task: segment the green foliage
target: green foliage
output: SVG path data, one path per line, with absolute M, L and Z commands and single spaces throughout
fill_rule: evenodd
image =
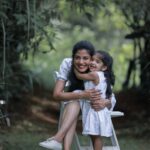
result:
M 57 2 L 51 1 L 50 2 L 46 1 L 39 1 L 35 0 L 31 1 L 27 0 L 22 1 L 18 0 L 15 1 L 3 0 L 0 3 L 0 19 L 1 17 L 0 24 L 0 98 L 8 100 L 10 98 L 14 97 L 18 97 L 22 92 L 26 92 L 31 90 L 32 86 L 32 76 L 31 72 L 27 70 L 23 67 L 22 62 L 23 59 L 28 59 L 28 55 L 29 51 L 32 51 L 33 56 L 38 50 L 40 42 L 44 39 L 46 40 L 49 46 L 49 50 L 53 50 L 54 48 L 52 39 L 55 38 L 55 29 L 54 25 L 53 20 L 59 18 L 59 14 L 57 10 Z M 49 28 L 49 35 L 47 32 L 47 25 Z
M 149 0 L 139 1 L 141 0 L 134 1 L 131 3 L 132 2 L 128 0 L 124 1 L 116 0 L 114 1 L 116 5 L 121 11 L 125 18 L 125 22 L 130 30 L 130 34 L 126 35 L 126 38 L 132 40 L 133 42 L 133 57 L 130 61 L 130 62 L 125 83 L 124 82 L 124 87 L 128 87 L 129 81 L 131 81 L 131 76 L 133 76 L 133 86 L 135 86 L 134 79 L 138 78 L 140 84 L 141 91 L 145 97 L 145 99 L 149 97 L 150 93 L 150 67 L 150 62 L 149 64 L 150 58 L 150 10 L 150 5 Z
M 127 68 L 128 68 L 127 63 L 134 59 L 135 59 L 135 66 L 132 72 L 134 72 L 128 80 L 131 80 L 132 75 L 134 81 L 129 83 L 129 86 L 141 84 L 144 88 L 148 89 L 149 77 L 149 57 L 144 57 L 143 53 L 148 56 L 149 47 L 149 22 L 150 18 L 149 11 L 150 5 L 148 0 L 131 2 L 128 0 L 124 1 L 118 0 L 113 1 L 103 0 L 64 0 L 60 1 L 50 0 L 45 0 L 41 1 L 37 0 L 17 0 L 13 1 L 7 0 L 1 0 L 0 3 L 0 79 L 0 98 L 8 99 L 24 91 L 28 91 L 28 89 L 32 89 L 32 80 L 33 76 L 37 81 L 43 82 L 48 87 L 54 83 L 47 83 L 52 76 L 54 70 L 58 69 L 59 65 L 64 57 L 70 57 L 72 46 L 78 41 L 84 39 L 91 41 L 95 45 L 96 49 L 101 49 L 109 51 L 114 58 L 114 69 L 116 73 L 116 80 L 117 78 L 115 89 L 117 90 L 121 89 L 121 85 L 124 80 Z M 135 33 L 144 33 L 142 37 L 133 39 L 134 47 L 131 42 L 124 39 L 124 37 L 129 32 L 133 31 Z M 28 60 L 27 63 L 33 71 L 27 71 L 22 64 L 24 60 Z M 37 57 L 32 59 L 32 55 Z M 31 64 L 33 60 L 36 64 Z M 142 81 L 146 78 L 146 82 Z
M 89 22 L 88 18 L 84 17 L 82 15 L 71 17 L 74 12 L 70 12 L 66 18 L 66 22 L 60 22 L 58 26 L 57 34 L 57 38 L 53 43 L 57 51 L 53 51 L 46 54 L 39 53 L 35 56 L 33 62 L 32 58 L 25 62 L 33 72 L 38 79 L 39 83 L 46 85 L 46 87 L 53 87 L 54 82 L 53 78 L 53 74 L 54 70 L 58 70 L 61 62 L 65 57 L 71 57 L 71 51 L 73 46 L 76 42 L 84 39 L 91 41 L 94 45 L 96 49 L 100 49 L 105 50 L 110 52 L 114 59 L 114 67 L 116 78 L 115 90 L 120 90 L 125 77 L 128 63 L 128 59 L 132 58 L 132 49 L 131 42 L 124 40 L 124 36 L 128 31 L 127 27 L 123 24 L 124 18 L 119 11 L 116 10 L 114 5 L 109 6 L 109 12 L 111 12 L 112 16 L 105 15 L 104 11 L 97 13 L 97 17 L 93 18 L 93 22 Z M 48 51 L 48 47 L 44 39 L 39 48 L 44 51 Z

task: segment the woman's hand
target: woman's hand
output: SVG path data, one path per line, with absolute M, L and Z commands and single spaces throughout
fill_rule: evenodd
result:
M 91 107 L 96 111 L 98 111 L 104 109 L 106 106 L 106 100 L 105 100 L 101 98 L 101 99 L 91 101 Z
M 97 90 L 93 89 L 90 89 L 83 91 L 83 98 L 89 100 L 93 101 L 101 99 L 100 98 L 100 92 Z
M 104 109 L 106 107 L 109 109 L 111 106 L 111 100 L 102 98 L 101 96 L 101 92 L 95 89 L 92 89 L 88 90 L 83 91 L 82 95 L 83 93 L 82 98 L 92 101 L 91 102 L 91 107 L 96 111 L 98 111 Z
M 98 111 L 104 109 L 106 106 L 109 110 L 110 109 L 112 105 L 111 104 L 111 100 L 107 99 L 99 98 L 101 99 L 97 100 L 93 101 L 95 100 L 91 101 L 91 107 L 96 111 Z
M 111 100 L 102 98 L 101 96 L 101 92 L 97 90 L 93 89 L 91 91 L 90 89 L 90 94 L 91 98 L 90 96 L 91 103 L 91 107 L 96 111 L 98 111 L 104 109 L 106 107 L 109 109 L 111 106 Z

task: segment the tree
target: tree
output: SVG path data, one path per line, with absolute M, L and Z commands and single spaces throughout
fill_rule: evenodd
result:
M 23 59 L 28 59 L 28 54 L 31 50 L 33 52 L 33 56 L 39 49 L 38 48 L 39 43 L 45 38 L 48 42 L 51 50 L 55 49 L 54 48 L 52 43 L 55 36 L 55 29 L 54 24 L 52 21 L 59 18 L 59 12 L 57 8 L 57 1 L 35 0 L 1 0 L 0 3 L 0 61 L 0 98 L 7 100 L 13 97 L 19 97 L 22 92 L 26 92 L 30 90 L 32 86 L 32 78 L 30 72 L 23 68 L 21 61 Z M 47 32 L 47 26 L 49 26 L 49 32 Z
M 135 72 L 135 70 L 139 69 L 140 71 L 140 77 L 139 75 L 140 80 L 140 84 L 139 86 L 141 89 L 141 93 L 142 93 L 148 98 L 150 94 L 150 48 L 150 4 L 148 0 L 144 0 L 144 1 L 137 0 L 132 2 L 129 0 L 122 1 L 120 0 L 115 0 L 115 3 L 121 11 L 124 16 L 125 16 L 126 20 L 126 24 L 129 28 L 132 31 L 124 38 L 131 39 L 133 42 L 134 47 L 133 52 L 133 58 L 130 62 L 128 70 L 127 75 L 126 81 L 124 83 L 124 87 L 128 87 L 129 80 L 131 80 L 130 75 Z
M 149 89 L 150 89 L 149 80 L 150 82 L 150 62 L 149 64 L 150 56 L 150 43 L 149 39 L 150 27 L 150 16 L 149 12 L 150 6 L 148 0 L 141 1 L 139 0 L 131 3 L 130 0 L 121 1 L 121 0 L 108 1 L 94 0 L 64 0 L 60 1 L 50 0 L 8 0 L 0 0 L 0 16 L 1 20 L 0 33 L 0 99 L 1 98 L 9 99 L 10 97 L 17 96 L 23 91 L 27 91 L 32 88 L 32 77 L 29 71 L 23 68 L 21 63 L 22 59 L 28 59 L 28 53 L 32 52 L 34 56 L 38 50 L 39 51 L 38 47 L 40 43 L 43 39 L 47 39 L 50 47 L 50 51 L 54 49 L 53 40 L 56 36 L 55 29 L 58 29 L 55 26 L 55 21 L 66 16 L 62 13 L 64 8 L 71 8 L 66 11 L 66 13 L 69 13 L 71 9 L 74 9 L 77 14 L 83 14 L 91 21 L 93 17 L 97 15 L 96 12 L 100 11 L 103 7 L 108 15 L 109 9 L 109 4 L 115 4 L 125 17 L 126 19 L 126 25 L 131 29 L 131 33 L 125 37 L 133 40 L 134 48 L 134 55 L 131 61 L 127 76 L 126 82 L 124 83 L 124 87 L 128 87 L 129 80 L 131 80 L 130 76 L 140 65 L 140 86 L 145 93 L 150 93 Z M 81 25 L 86 26 L 84 20 Z
M 54 49 L 53 42 L 53 38 L 54 40 L 56 36 L 55 29 L 55 20 L 59 20 L 61 15 L 60 9 L 60 5 L 64 6 L 68 5 L 75 9 L 79 12 L 85 12 L 87 17 L 92 18 L 89 12 L 89 8 L 90 9 L 98 8 L 98 4 L 102 5 L 102 3 L 98 3 L 98 1 L 86 0 L 79 1 L 69 0 L 60 1 L 50 0 L 11 0 L 13 1 L 7 0 L 0 0 L 0 16 L 1 20 L 0 35 L 0 93 L 0 97 L 7 100 L 12 97 L 17 97 L 24 91 L 29 91 L 32 86 L 32 77 L 30 72 L 26 70 L 22 66 L 21 59 L 28 59 L 28 53 L 32 51 L 34 56 L 38 50 L 39 51 L 38 47 L 40 43 L 43 39 L 47 39 L 51 51 Z

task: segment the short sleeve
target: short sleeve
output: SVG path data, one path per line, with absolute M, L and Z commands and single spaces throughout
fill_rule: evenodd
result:
M 67 81 L 68 79 L 68 75 L 71 68 L 72 60 L 71 58 L 65 58 L 62 62 L 60 66 L 59 71 L 57 76 L 57 80 L 63 80 Z
M 111 105 L 112 105 L 110 109 L 112 112 L 114 108 L 116 103 L 116 99 L 114 93 L 112 93 L 111 100 Z

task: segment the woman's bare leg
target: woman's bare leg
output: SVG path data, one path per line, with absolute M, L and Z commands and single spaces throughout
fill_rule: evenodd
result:
M 64 142 L 62 143 L 64 143 L 63 147 L 64 145 L 64 150 L 70 150 L 71 148 L 72 143 L 74 135 L 76 128 L 77 120 L 78 119 L 74 120 L 73 124 L 72 124 L 67 133 L 65 137 L 64 138 Z
M 103 145 L 102 138 L 101 136 L 96 136 L 92 135 L 90 136 L 91 138 L 94 150 L 102 150 Z
M 54 137 L 58 142 L 62 142 L 64 138 L 64 145 L 66 148 L 71 146 L 69 145 L 71 145 L 74 134 L 75 129 L 76 127 L 77 119 L 79 114 L 80 108 L 79 102 L 77 101 L 73 101 L 75 102 L 71 102 L 66 105 L 64 109 L 62 120 L 61 126 L 57 133 L 56 133 Z

